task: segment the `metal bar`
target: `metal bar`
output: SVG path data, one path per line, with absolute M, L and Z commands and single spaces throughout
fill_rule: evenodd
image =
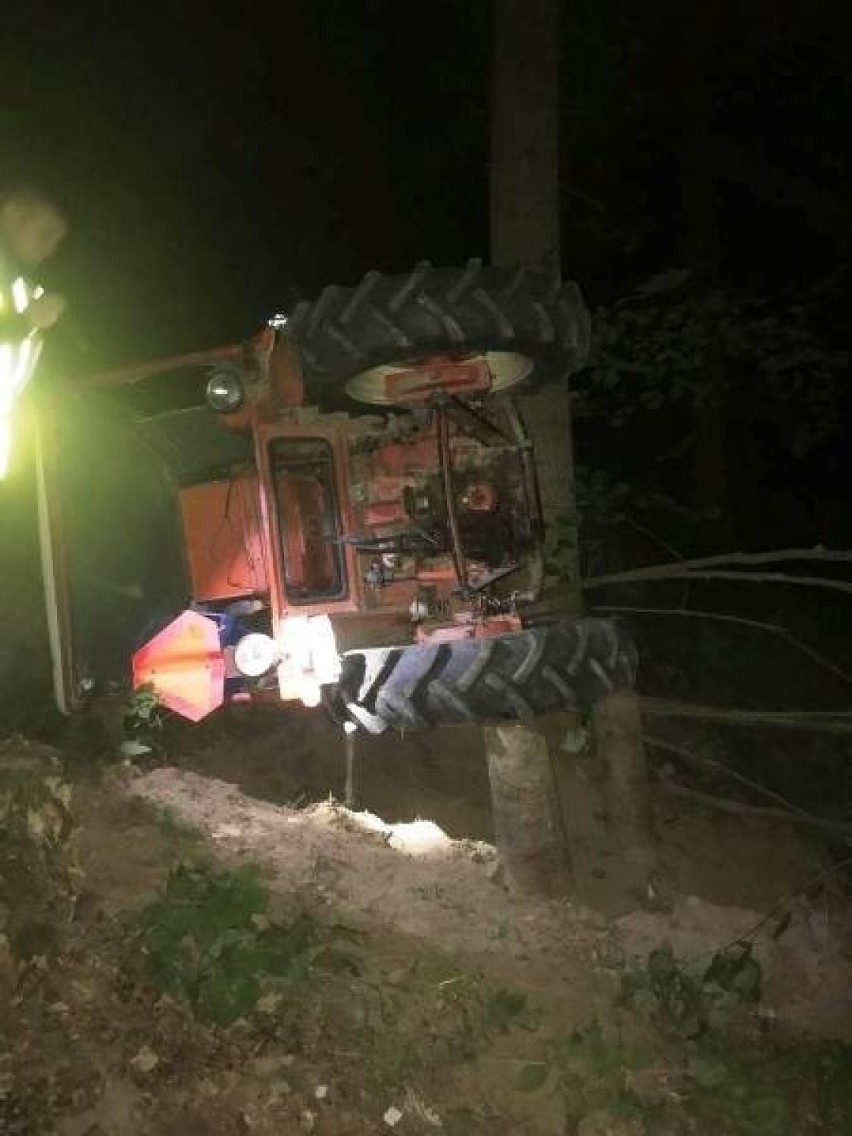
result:
M 533 530 L 537 543 L 542 543 L 544 535 L 544 517 L 538 479 L 533 458 L 533 448 L 531 439 L 526 429 L 515 401 L 509 400 L 506 410 L 521 458 L 525 483 L 534 519 Z
M 460 588 L 468 587 L 468 579 L 464 552 L 453 498 L 452 479 L 452 460 L 450 448 L 448 409 L 445 403 L 439 403 L 436 408 L 436 426 L 439 462 L 441 471 L 445 502 L 450 530 L 454 568 Z
M 203 365 L 223 360 L 243 359 L 244 354 L 244 345 L 232 345 L 211 350 L 192 353 L 125 368 L 95 376 L 87 380 L 86 385 L 100 388 L 118 386 L 131 385 L 157 374 L 186 367 Z
M 56 476 L 52 456 L 57 451 L 53 423 L 40 414 L 35 423 L 38 535 L 45 608 L 55 701 L 58 710 L 67 716 L 76 708 L 73 675 L 73 649 L 68 568 L 61 524 L 60 479 Z
M 475 438 L 487 446 L 493 444 L 489 439 L 489 435 L 495 435 L 507 443 L 511 443 L 512 439 L 501 429 L 482 415 L 475 411 L 455 395 L 452 400 L 451 414 L 454 419 Z
M 360 758 L 356 746 L 356 739 L 357 735 L 353 724 L 347 723 L 344 727 L 346 770 L 344 801 L 345 806 L 352 810 L 357 809 L 360 803 Z

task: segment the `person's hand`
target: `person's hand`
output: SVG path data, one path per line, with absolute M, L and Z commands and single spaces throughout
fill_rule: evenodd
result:
M 56 324 L 67 308 L 67 303 L 63 296 L 53 293 L 45 293 L 30 303 L 26 309 L 25 314 L 33 330 L 47 330 Z

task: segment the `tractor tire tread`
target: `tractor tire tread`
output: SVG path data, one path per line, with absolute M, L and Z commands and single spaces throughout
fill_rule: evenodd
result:
M 487 267 L 475 259 L 458 268 L 442 268 L 424 260 L 403 276 L 388 276 L 371 270 L 353 287 L 329 286 L 314 301 L 297 303 L 288 320 L 288 332 L 300 354 L 307 400 L 325 410 L 343 408 L 367 413 L 366 404 L 356 402 L 347 394 L 347 381 L 365 371 L 384 365 L 404 365 L 431 355 L 503 351 L 525 355 L 533 361 L 532 372 L 517 389 L 525 393 L 583 368 L 590 350 L 590 318 L 578 286 L 549 269 L 520 265 L 510 268 Z
M 390 729 L 410 730 L 472 722 L 528 721 L 542 714 L 587 707 L 605 695 L 635 685 L 637 658 L 635 648 L 614 620 L 587 618 L 561 621 L 497 637 L 354 651 L 345 654 L 340 682 L 326 691 L 326 701 L 340 721 L 349 721 L 373 734 Z

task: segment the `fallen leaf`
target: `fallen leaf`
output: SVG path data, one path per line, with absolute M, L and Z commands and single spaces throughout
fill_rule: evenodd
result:
M 130 1065 L 137 1071 L 143 1073 L 150 1073 L 159 1063 L 159 1057 L 151 1048 L 145 1045 L 138 1052 L 130 1061 Z

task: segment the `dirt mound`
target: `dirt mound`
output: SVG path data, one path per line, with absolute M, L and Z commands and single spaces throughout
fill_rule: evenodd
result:
M 257 859 L 271 870 L 275 884 L 289 893 L 295 891 L 334 908 L 354 923 L 385 924 L 400 932 L 440 944 L 443 951 L 481 951 L 521 957 L 575 954 L 580 961 L 602 956 L 608 938 L 604 920 L 587 910 L 564 903 L 547 903 L 511 896 L 500 884 L 495 850 L 484 843 L 452 840 L 430 821 L 385 825 L 370 813 L 355 813 L 331 802 L 299 810 L 252 799 L 226 783 L 176 769 L 159 769 L 129 782 L 127 791 L 179 816 L 184 823 L 205 831 L 228 853 Z
M 129 780 L 126 791 L 178 816 L 185 823 L 209 833 L 226 855 L 258 860 L 270 870 L 274 888 L 309 897 L 319 906 L 335 910 L 357 926 L 389 928 L 440 947 L 444 952 L 520 960 L 535 985 L 581 983 L 593 1000 L 595 985 L 605 984 L 609 963 L 645 955 L 665 942 L 684 958 L 713 953 L 752 932 L 765 973 L 766 1013 L 796 1026 L 829 1034 L 852 1035 L 852 963 L 848 957 L 852 928 L 846 911 L 830 912 L 827 898 L 819 910 L 800 900 L 784 909 L 788 916 L 781 934 L 777 918 L 760 925 L 765 912 L 749 908 L 710 904 L 695 896 L 678 898 L 669 911 L 639 910 L 610 922 L 588 908 L 562 901 L 546 901 L 513 895 L 503 886 L 495 849 L 484 843 L 452 840 L 430 821 L 388 825 L 369 813 L 353 813 L 330 801 L 301 811 L 250 798 L 228 783 L 166 767 Z

